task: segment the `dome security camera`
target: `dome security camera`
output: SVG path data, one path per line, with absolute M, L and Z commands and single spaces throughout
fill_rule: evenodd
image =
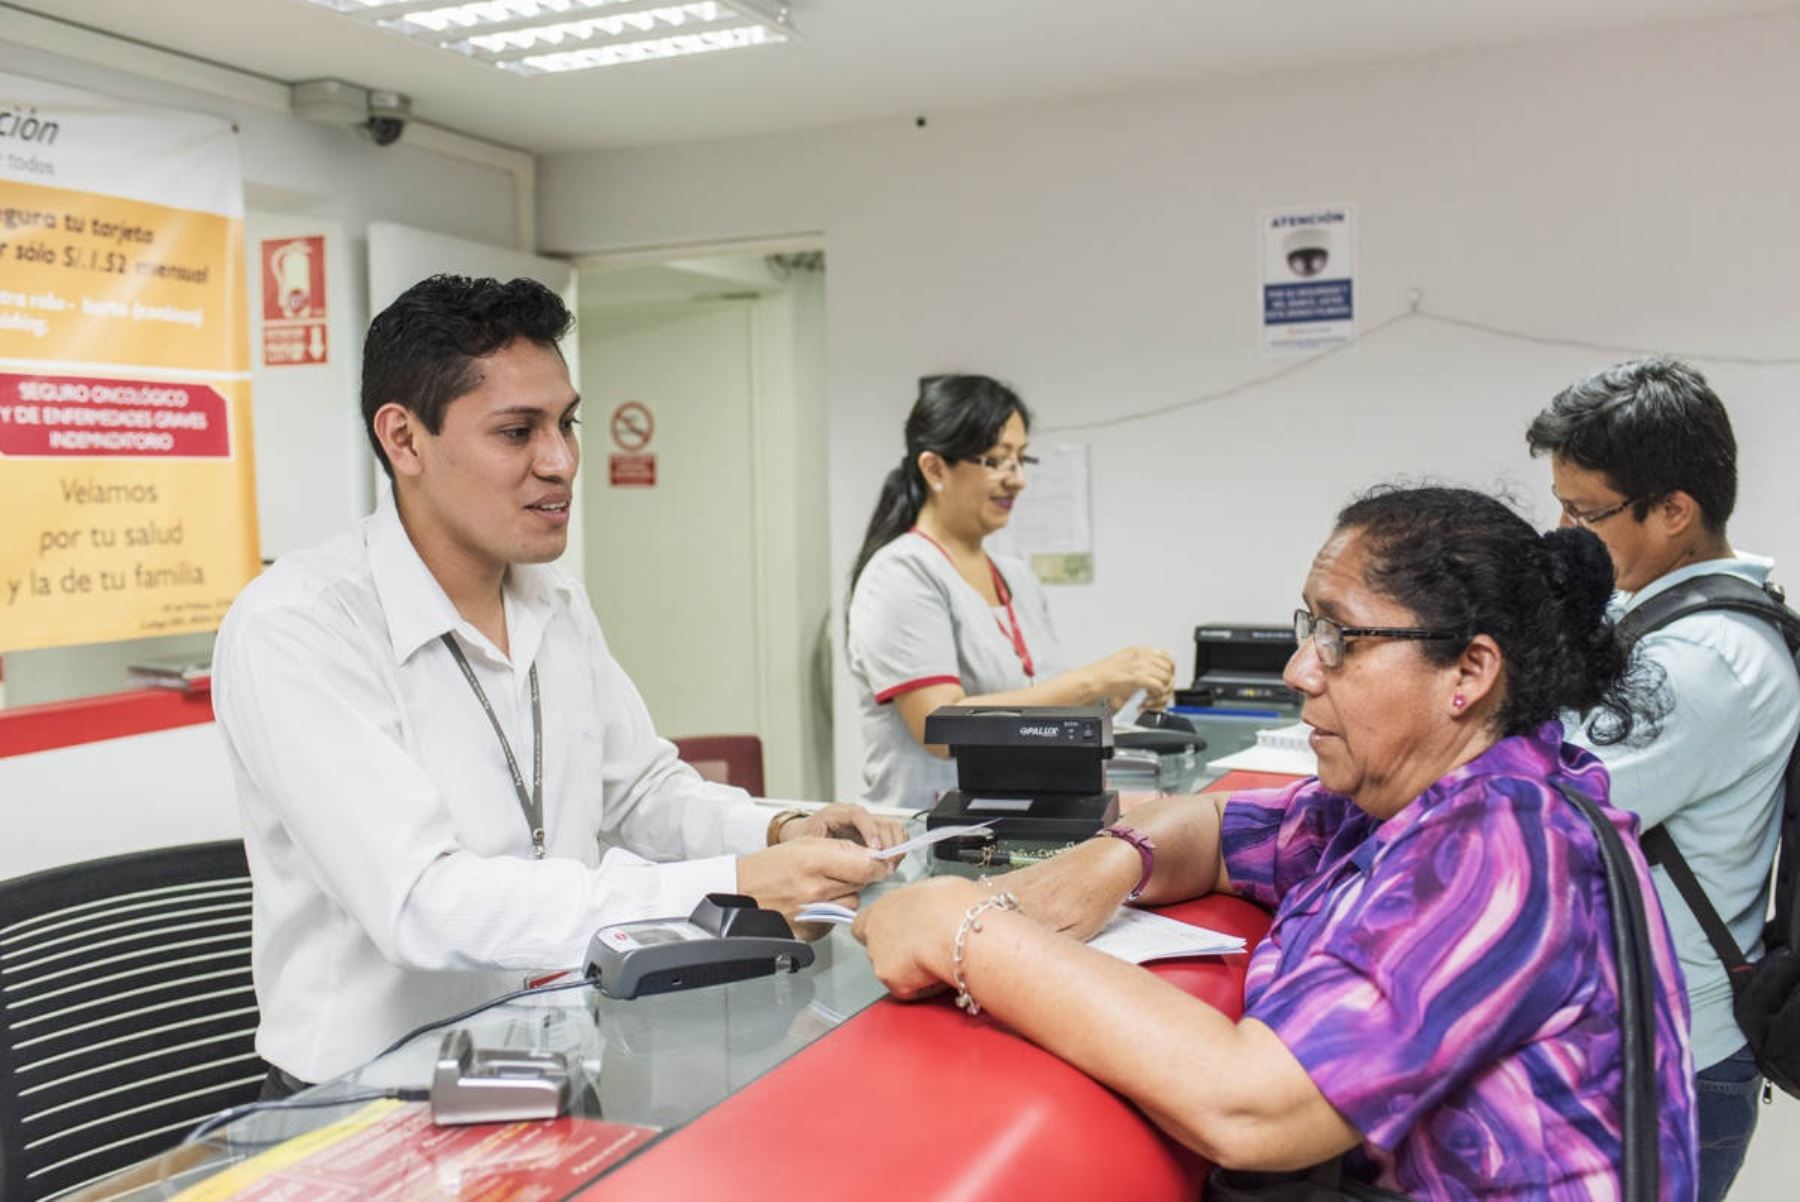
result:
M 371 90 L 368 99 L 368 118 L 363 128 L 376 146 L 391 146 L 400 139 L 411 114 L 410 100 L 405 94 L 389 90 Z
M 1319 227 L 1310 227 L 1292 231 L 1284 241 L 1284 249 L 1288 266 L 1295 276 L 1309 278 L 1319 275 L 1329 263 L 1331 238 L 1329 231 Z

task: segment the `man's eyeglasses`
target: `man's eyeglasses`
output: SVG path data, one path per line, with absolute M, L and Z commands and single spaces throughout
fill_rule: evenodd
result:
M 1428 641 L 1457 638 L 1455 632 L 1416 627 L 1364 627 L 1344 626 L 1329 618 L 1317 617 L 1303 608 L 1294 612 L 1294 630 L 1298 644 L 1312 638 L 1321 663 L 1327 668 L 1337 668 L 1344 660 L 1347 640 L 1357 638 L 1392 638 Z
M 1008 475 L 1016 471 L 1022 474 L 1027 470 L 1037 467 L 1040 462 L 1038 458 L 1030 455 L 1021 455 L 1015 458 L 1002 458 L 984 455 L 964 457 L 964 461 L 982 466 L 991 473 L 998 476 Z
M 1654 499 L 1652 494 L 1628 499 L 1603 510 L 1584 512 L 1576 509 L 1567 501 L 1557 497 L 1562 513 L 1572 522 L 1583 527 L 1591 527 L 1622 512 L 1626 509 L 1642 502 Z

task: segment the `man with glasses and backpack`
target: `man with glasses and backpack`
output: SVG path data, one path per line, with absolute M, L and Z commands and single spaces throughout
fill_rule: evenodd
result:
M 1725 409 L 1699 372 L 1678 361 L 1656 358 L 1624 363 L 1575 382 L 1534 419 L 1526 438 L 1533 455 L 1549 454 L 1562 525 L 1586 526 L 1606 544 L 1617 574 L 1612 612 L 1641 666 L 1663 677 L 1667 710 L 1653 734 L 1617 746 L 1596 745 L 1585 737 L 1586 714 L 1567 717 L 1570 740 L 1590 746 L 1611 773 L 1614 803 L 1637 813 L 1688 986 L 1698 1101 L 1701 1202 L 1721 1200 L 1741 1166 L 1767 1080 L 1800 1092 L 1800 940 L 1793 903 L 1800 807 L 1793 757 L 1800 720 L 1800 620 L 1768 583 L 1772 560 L 1733 550 L 1725 529 L 1736 499 L 1736 444 Z M 1777 845 L 1782 846 L 1775 921 L 1765 926 Z

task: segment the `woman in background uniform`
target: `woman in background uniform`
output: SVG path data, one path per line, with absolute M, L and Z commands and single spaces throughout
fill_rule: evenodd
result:
M 1141 690 L 1147 707 L 1162 707 L 1172 693 L 1174 666 L 1169 654 L 1134 645 L 1083 667 L 1064 670 L 1043 589 L 1022 562 L 985 552 L 983 540 L 1006 525 L 1035 460 L 1026 453 L 1030 416 L 1023 402 L 1005 385 L 983 375 L 928 377 L 905 425 L 906 453 L 888 475 L 852 574 L 848 622 L 848 661 L 860 692 L 868 801 L 924 809 L 956 781 L 944 748 L 923 742 L 925 717 L 943 704 L 976 704 L 1066 706 L 1105 701 L 1115 710 Z

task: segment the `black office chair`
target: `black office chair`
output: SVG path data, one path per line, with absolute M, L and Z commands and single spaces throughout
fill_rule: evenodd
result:
M 258 1019 L 250 968 L 251 886 L 241 840 L 149 851 L 58 868 L 0 883 L 0 1200 L 28 1202 L 93 1180 L 176 1145 L 194 1125 L 220 1109 L 256 1099 L 267 1067 L 252 1050 Z

